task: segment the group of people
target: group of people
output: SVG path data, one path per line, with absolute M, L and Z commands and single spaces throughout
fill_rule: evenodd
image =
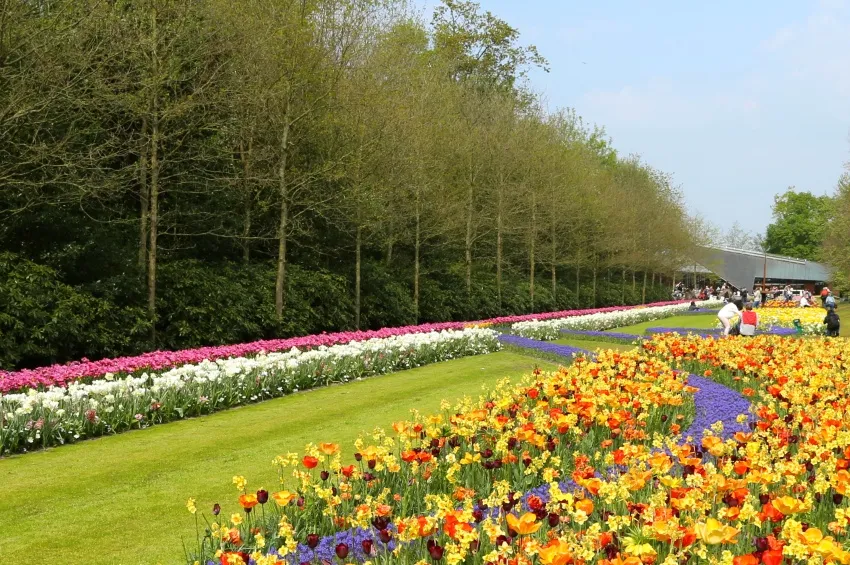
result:
M 790 286 L 786 286 L 781 292 L 776 286 L 772 289 L 763 291 L 758 288 L 753 292 L 753 301 L 747 301 L 748 294 L 745 288 L 740 293 L 740 298 L 733 299 L 729 296 L 723 296 L 726 303 L 717 314 L 723 328 L 723 335 L 727 336 L 734 331 L 743 336 L 754 336 L 758 325 L 758 315 L 754 310 L 762 301 L 767 302 L 771 296 L 775 299 L 782 295 L 787 302 L 793 299 L 793 292 Z M 823 322 L 826 326 L 828 336 L 838 337 L 840 329 L 840 319 L 836 311 L 836 301 L 829 288 L 825 286 L 821 292 L 821 305 L 827 312 Z M 804 291 L 800 299 L 800 307 L 810 307 L 814 305 L 813 298 L 810 292 Z M 733 329 L 732 322 L 736 317 L 740 318 L 738 325 Z

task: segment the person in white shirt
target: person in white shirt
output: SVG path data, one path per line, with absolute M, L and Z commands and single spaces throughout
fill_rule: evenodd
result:
M 740 311 L 738 307 L 735 303 L 730 301 L 719 311 L 717 316 L 723 327 L 723 335 L 728 336 L 731 329 L 731 320 L 740 314 Z
M 801 298 L 799 306 L 802 308 L 808 307 L 812 306 L 811 305 L 809 301 L 805 295 L 804 294 Z

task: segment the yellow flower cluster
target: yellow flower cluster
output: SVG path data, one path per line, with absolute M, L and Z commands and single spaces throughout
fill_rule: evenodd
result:
M 420 563 L 533 565 L 682 563 L 689 559 L 734 565 L 779 565 L 786 557 L 809 562 L 850 564 L 850 555 L 844 543 L 850 523 L 850 509 L 844 497 L 850 484 L 850 365 L 850 345 L 842 339 L 761 337 L 719 340 L 660 334 L 632 353 L 601 352 L 595 361 L 583 358 L 553 374 L 536 372 L 517 385 L 504 380 L 480 399 L 466 399 L 432 416 L 419 415 L 357 439 L 354 455 L 345 456 L 335 444 L 308 445 L 304 455 L 291 454 L 275 458 L 284 490 L 257 498 L 270 500 L 261 517 L 244 506 L 246 519 L 212 524 L 210 539 L 192 559 L 270 556 L 264 548 L 275 547 L 281 556 L 301 551 L 296 560 L 363 561 L 391 556 L 391 562 L 410 565 Z M 698 373 L 739 392 L 753 403 L 749 412 L 682 437 L 694 410 L 688 373 Z M 729 429 L 736 417 L 740 428 Z

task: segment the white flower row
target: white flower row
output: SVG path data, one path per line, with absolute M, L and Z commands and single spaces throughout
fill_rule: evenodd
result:
M 511 327 L 513 333 L 523 337 L 545 340 L 554 340 L 561 336 L 561 330 L 603 331 L 668 317 L 688 311 L 690 303 L 642 308 L 592 314 L 540 321 L 535 320 L 515 323 Z M 701 308 L 718 305 L 718 301 L 700 301 L 695 304 Z
M 498 333 L 488 329 L 470 329 L 411 334 L 317 348 L 304 351 L 294 348 L 288 351 L 189 364 L 162 372 L 116 379 L 99 379 L 88 383 L 78 382 L 41 391 L 31 389 L 25 393 L 0 395 L 0 455 L 70 442 L 81 438 L 110 434 L 172 420 L 206 414 L 230 407 L 285 395 L 297 391 L 333 383 L 344 382 L 460 357 L 493 352 L 499 349 Z

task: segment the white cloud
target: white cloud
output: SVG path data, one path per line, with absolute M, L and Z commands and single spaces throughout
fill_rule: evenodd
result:
M 790 81 L 818 90 L 825 94 L 833 94 L 843 97 L 850 96 L 850 0 L 831 0 L 818 3 L 816 9 L 805 19 L 777 31 L 774 35 L 762 42 L 761 47 L 767 61 L 775 64 L 779 74 Z

